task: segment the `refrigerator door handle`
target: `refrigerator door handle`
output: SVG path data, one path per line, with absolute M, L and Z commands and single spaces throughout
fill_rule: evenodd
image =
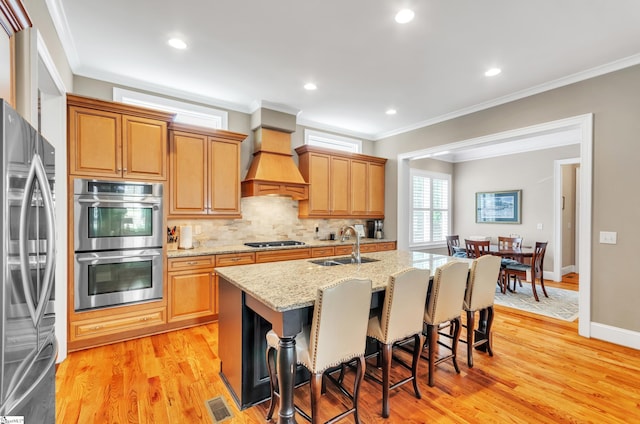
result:
M 57 358 L 58 349 L 58 345 L 57 341 L 52 333 L 40 349 L 33 350 L 31 354 L 25 358 L 16 371 L 12 380 L 9 384 L 6 396 L 4 402 L 0 407 L 0 415 L 7 415 L 18 405 L 31 394 L 34 389 L 39 386 L 42 381 L 46 376 L 46 372 L 40 373 L 36 379 L 27 390 L 23 391 L 19 397 L 13 399 L 16 390 L 27 376 L 30 374 L 28 368 L 31 368 L 37 359 L 47 346 L 51 345 L 53 350 L 51 356 L 48 360 L 44 369 L 46 370 L 53 366 Z
M 19 238 L 20 258 L 20 264 L 23 287 L 29 312 L 35 327 L 38 326 L 44 314 L 46 305 L 49 299 L 54 282 L 55 254 L 55 222 L 53 201 L 46 172 L 39 155 L 35 153 L 32 159 L 28 176 L 25 185 L 20 214 Z M 27 218 L 30 208 L 30 202 L 34 189 L 34 178 L 39 184 L 44 205 L 47 230 L 47 259 L 45 265 L 44 281 L 41 288 L 37 305 L 35 305 L 32 289 L 32 280 L 29 268 L 28 235 L 28 223 Z

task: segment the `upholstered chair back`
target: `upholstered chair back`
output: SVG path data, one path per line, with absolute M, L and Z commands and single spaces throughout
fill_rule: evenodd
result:
M 493 305 L 495 296 L 496 284 L 500 275 L 501 259 L 499 256 L 485 255 L 474 260 L 471 266 L 465 296 L 463 309 L 470 311 L 475 311 L 486 308 Z
M 365 350 L 367 327 L 371 303 L 372 285 L 371 280 L 367 279 L 348 278 L 337 281 L 318 289 L 311 329 L 308 342 L 308 358 L 300 354 L 299 359 L 312 373 L 318 373 L 363 354 Z
M 433 325 L 446 322 L 460 316 L 463 304 L 469 269 L 468 262 L 449 262 L 435 270 L 429 301 L 424 314 L 424 321 L 428 324 Z
M 390 276 L 385 295 L 382 314 L 379 321 L 379 325 L 370 323 L 368 336 L 375 338 L 386 345 L 421 332 L 423 325 L 423 318 L 426 302 L 426 298 L 430 274 L 430 270 L 410 268 Z M 377 317 L 371 319 L 377 320 Z

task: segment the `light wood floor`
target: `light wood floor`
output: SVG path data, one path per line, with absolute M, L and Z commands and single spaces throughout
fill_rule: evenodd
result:
M 391 393 L 391 418 L 384 420 L 379 416 L 380 400 L 379 387 L 366 379 L 361 394 L 361 422 L 366 423 L 619 423 L 640 422 L 640 351 L 577 336 L 577 322 L 570 323 L 496 306 L 496 318 L 494 328 L 494 358 L 476 351 L 474 369 L 466 366 L 466 346 L 460 343 L 459 356 L 460 374 L 455 373 L 450 362 L 437 366 L 435 387 L 428 388 L 426 366 L 421 367 L 420 378 L 421 400 L 413 397 L 410 383 Z M 220 362 L 217 356 L 218 328 L 216 323 L 73 353 L 59 367 L 56 378 L 57 423 L 211 423 L 204 401 L 222 394 L 234 411 L 233 423 L 264 423 L 265 403 L 241 412 L 236 408 L 218 374 Z M 322 418 L 334 412 L 343 399 L 328 385 L 329 390 L 322 400 Z M 308 407 L 308 390 L 301 388 L 296 390 L 296 402 Z M 548 285 L 577 289 L 577 277 L 572 281 Z M 405 375 L 406 370 L 396 367 L 396 375 Z M 354 422 L 351 417 L 343 422 Z

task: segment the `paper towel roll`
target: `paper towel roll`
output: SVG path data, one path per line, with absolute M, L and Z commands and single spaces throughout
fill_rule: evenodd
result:
M 189 249 L 193 248 L 192 230 L 192 226 L 188 225 L 186 226 L 180 226 L 180 231 L 179 248 L 184 249 Z

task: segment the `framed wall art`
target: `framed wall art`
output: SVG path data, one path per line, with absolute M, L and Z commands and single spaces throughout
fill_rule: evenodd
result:
M 476 192 L 476 223 L 502 223 L 521 224 L 521 204 L 522 190 L 513 190 L 510 191 Z

